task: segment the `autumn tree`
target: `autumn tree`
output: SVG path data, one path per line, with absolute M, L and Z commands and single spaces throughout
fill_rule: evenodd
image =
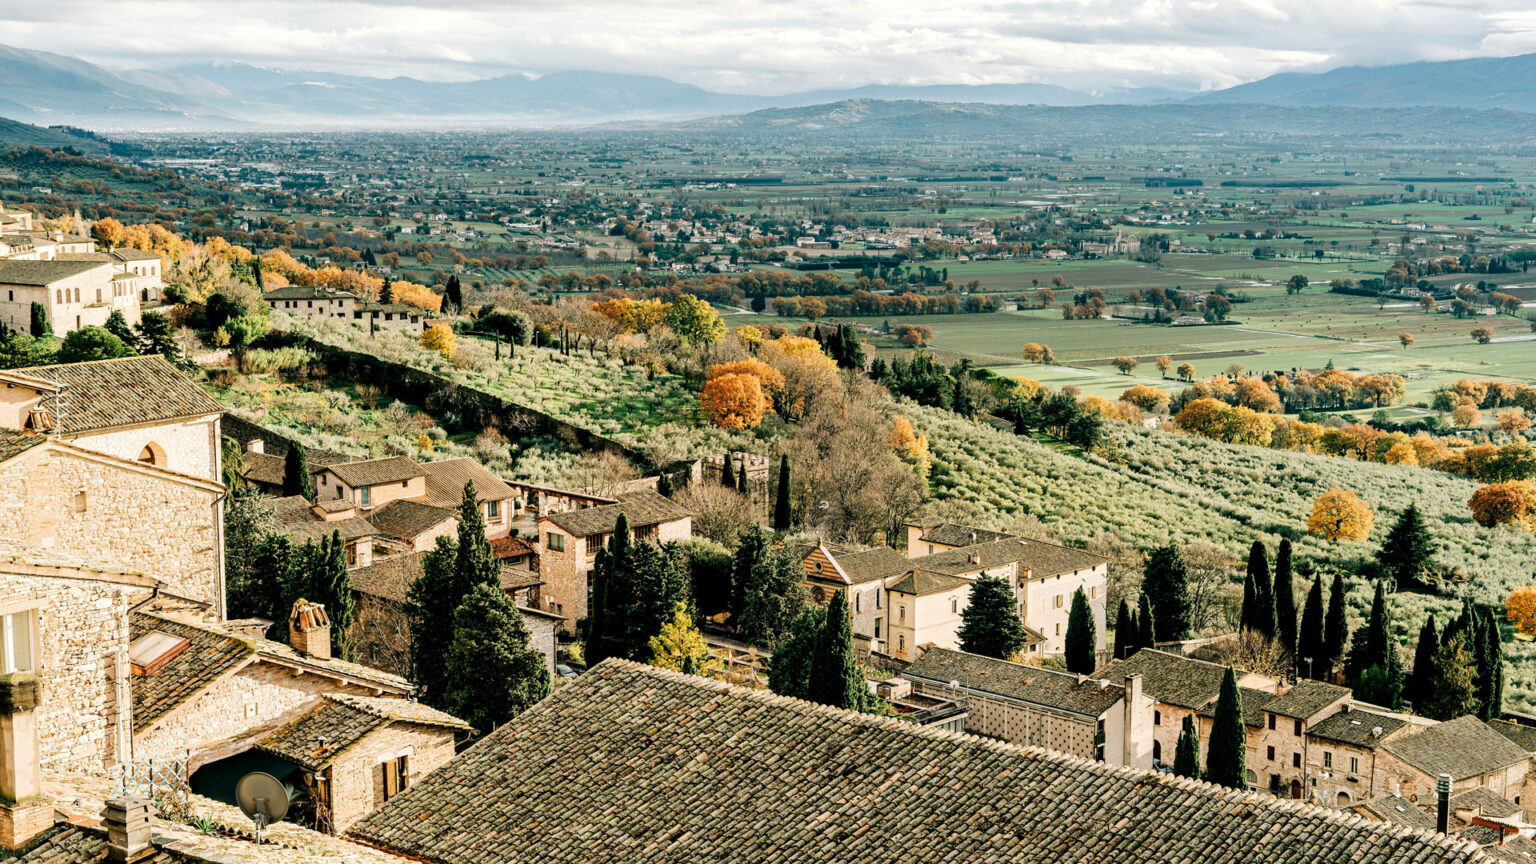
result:
M 456 335 L 447 323 L 432 325 L 424 331 L 419 338 L 419 343 L 422 348 L 436 352 L 446 359 L 452 359 L 456 344 Z
M 91 229 L 92 236 L 98 243 L 109 251 L 123 244 L 125 236 L 125 228 L 116 218 L 107 217 L 95 221 Z
M 1173 363 L 1172 358 L 1168 355 L 1161 355 L 1155 359 L 1155 364 L 1160 373 L 1160 377 L 1166 379 L 1169 371 L 1173 368 Z
M 698 345 L 713 345 L 725 335 L 726 329 L 717 312 L 708 302 L 689 294 L 681 294 L 672 303 L 667 316 L 667 323 L 682 342 Z
M 1470 428 L 1482 426 L 1482 416 L 1476 405 L 1469 402 L 1465 402 L 1456 406 L 1451 413 L 1452 423 L 1459 428 Z
M 1528 531 L 1536 531 L 1536 493 L 1530 480 L 1488 484 L 1476 490 L 1468 502 L 1474 521 L 1485 527 L 1500 525 L 1513 525 Z
M 1368 538 L 1373 522 L 1372 509 L 1351 490 L 1335 487 L 1329 489 L 1315 499 L 1312 512 L 1308 520 L 1308 532 L 1332 541 L 1347 540 L 1359 541 Z
M 1127 375 L 1131 374 L 1138 365 L 1138 361 L 1133 357 L 1121 355 L 1113 358 L 1112 365 L 1122 374 Z
M 1520 632 L 1528 636 L 1536 637 L 1536 585 L 1526 585 L 1515 589 L 1505 600 L 1506 618 L 1513 623 Z
M 1196 374 L 1196 367 L 1191 363 L 1186 362 L 1180 364 L 1176 370 L 1179 378 L 1187 382 L 1193 380 Z
M 765 415 L 771 411 L 771 405 L 758 377 L 748 374 L 729 373 L 710 377 L 701 395 L 701 407 L 705 414 L 715 426 L 728 429 L 752 429 L 760 425 Z
M 1479 344 L 1489 344 L 1492 340 L 1494 333 L 1492 329 L 1488 327 L 1479 327 L 1472 330 L 1470 335 L 1475 342 Z
M 1031 362 L 1039 363 L 1043 362 L 1043 357 L 1044 347 L 1040 343 L 1032 342 L 1024 344 L 1022 355 L 1025 360 Z
M 1398 339 L 1403 349 L 1411 348 L 1415 343 L 1415 337 L 1410 333 L 1406 331 L 1403 331 L 1398 334 Z

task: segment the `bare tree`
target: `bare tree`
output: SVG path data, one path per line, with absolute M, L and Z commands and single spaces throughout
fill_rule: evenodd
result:
M 716 483 L 692 483 L 676 495 L 676 502 L 693 514 L 692 524 L 694 533 L 714 540 L 734 549 L 740 534 L 760 521 L 756 510 L 746 496 L 733 489 L 729 489 Z
M 1241 600 L 1241 587 L 1233 580 L 1241 563 L 1222 549 L 1206 541 L 1196 541 L 1181 548 L 1186 564 L 1191 602 L 1191 630 L 1198 634 L 1217 628 L 1223 633 L 1236 629 Z

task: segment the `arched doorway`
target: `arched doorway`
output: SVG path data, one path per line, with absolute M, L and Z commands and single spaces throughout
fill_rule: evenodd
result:
M 143 448 L 137 458 L 137 461 L 159 467 L 164 467 L 166 463 L 165 451 L 157 444 L 153 442 L 148 442 Z
M 1336 801 L 1336 806 L 1342 809 L 1350 807 L 1352 803 L 1351 796 L 1346 792 L 1342 791 L 1338 793 Z
M 1152 752 L 1154 763 L 1157 764 L 1162 762 L 1162 754 L 1160 742 L 1154 740 Z
M 1302 798 L 1302 785 L 1300 780 L 1292 780 L 1290 786 L 1290 796 L 1292 799 L 1299 800 Z

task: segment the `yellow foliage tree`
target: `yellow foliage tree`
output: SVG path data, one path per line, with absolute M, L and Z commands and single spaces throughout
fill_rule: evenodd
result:
M 1385 464 L 1394 465 L 1404 465 L 1415 466 L 1419 464 L 1417 452 L 1413 444 L 1405 441 L 1391 445 L 1384 454 L 1382 460 Z
M 119 220 L 109 217 L 97 220 L 92 226 L 91 233 L 94 239 L 101 245 L 110 250 L 122 244 L 124 237 L 124 227 Z
M 1120 399 L 1130 403 L 1143 410 L 1153 410 L 1159 405 L 1165 405 L 1169 403 L 1170 397 L 1166 391 L 1151 386 L 1138 384 L 1127 389 L 1120 395 Z
M 659 668 L 699 675 L 706 675 L 718 668 L 721 663 L 709 654 L 708 648 L 700 632 L 694 625 L 685 603 L 679 602 L 675 605 L 673 618 L 663 625 L 657 635 L 650 638 L 648 644 L 651 654 L 650 664 Z
M 1536 585 L 1527 585 L 1516 589 L 1506 598 L 1506 616 L 1520 631 L 1528 636 L 1536 636 Z
M 448 324 L 436 324 L 426 329 L 419 339 L 421 347 L 438 352 L 446 359 L 452 359 L 456 344 L 456 335 Z
M 757 377 L 764 391 L 771 396 L 782 393 L 786 385 L 785 377 L 776 368 L 756 358 L 717 364 L 711 367 L 706 376 L 706 381 L 728 374 L 743 374 Z
M 1486 527 L 1509 524 L 1536 533 L 1536 491 L 1530 481 L 1511 481 L 1485 485 L 1474 492 L 1468 503 L 1475 521 Z
M 1522 432 L 1531 426 L 1531 421 L 1519 408 L 1497 413 L 1496 419 L 1500 429 L 1511 434 Z
M 429 311 L 438 313 L 441 309 L 443 298 L 426 286 L 420 284 L 402 280 L 389 284 L 393 301 Z
M 1334 541 L 1341 540 L 1363 541 L 1368 537 L 1373 523 L 1373 514 L 1369 505 L 1360 499 L 1354 491 L 1335 487 L 1329 489 L 1315 499 L 1313 509 L 1308 521 L 1308 533 Z
M 765 414 L 771 410 L 770 403 L 759 378 L 753 374 L 725 373 L 708 380 L 701 396 L 701 407 L 712 423 L 721 428 L 738 429 L 756 428 L 760 424 Z
M 926 482 L 931 472 L 932 458 L 928 440 L 925 435 L 917 434 L 907 419 L 899 415 L 893 419 L 889 440 L 891 448 L 905 463 L 911 466 L 920 479 Z

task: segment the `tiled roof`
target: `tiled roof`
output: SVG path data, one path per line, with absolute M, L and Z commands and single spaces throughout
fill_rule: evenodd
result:
M 373 564 L 350 571 L 350 581 L 354 591 L 403 604 L 408 600 L 407 594 L 409 587 L 423 573 L 424 561 L 429 552 L 414 552 L 373 559 Z M 500 574 L 500 583 L 503 590 L 509 592 L 544 584 L 539 577 L 526 569 L 503 567 Z
M 1356 806 L 1385 821 L 1407 827 L 1429 831 L 1435 831 L 1437 826 L 1435 817 L 1421 809 L 1413 802 L 1399 795 L 1387 795 L 1362 802 Z
M 1013 536 L 1003 532 L 992 531 L 953 523 L 940 523 L 926 529 L 920 537 L 920 541 L 955 547 L 961 547 L 1008 539 Z
M 849 583 L 855 585 L 883 579 L 901 574 L 912 567 L 911 562 L 898 551 L 884 546 L 857 552 L 836 553 L 828 549 L 828 555 L 847 578 Z M 824 578 L 836 579 L 836 572 L 819 574 Z
M 1243 721 L 1246 726 L 1260 729 L 1266 725 L 1265 712 L 1271 708 L 1274 700 L 1280 698 L 1271 692 L 1239 687 L 1243 714 Z M 1212 701 L 1198 711 L 1198 716 L 1209 719 L 1214 719 L 1216 702 Z
M 1449 774 L 1457 781 L 1501 770 L 1529 759 L 1529 754 L 1507 738 L 1491 729 L 1475 716 L 1467 715 L 1431 727 L 1421 732 L 1387 742 L 1382 748 L 1409 765 L 1433 777 L 1443 773 Z
M 1536 861 L 1536 843 L 1526 837 L 1517 835 L 1504 838 L 1502 842 L 1490 846 L 1484 847 L 1483 851 L 1489 860 L 1518 862 L 1518 864 L 1531 864 Z
M 1451 811 L 1464 810 L 1477 810 L 1483 815 L 1495 818 L 1506 818 L 1521 813 L 1523 808 L 1519 805 L 1498 795 L 1486 787 L 1477 787 L 1452 796 L 1449 802 Z
M 133 357 L 27 368 L 24 374 L 68 387 L 60 407 L 58 397 L 45 397 L 42 401 L 66 435 L 106 428 L 222 413 L 222 407 L 197 384 L 159 355 Z
M 0 428 L 0 462 L 8 461 L 23 452 L 48 440 L 45 435 L 31 435 L 7 428 Z
M 1374 750 L 1397 731 L 1408 725 L 1408 720 L 1397 716 L 1377 714 L 1356 709 L 1340 711 L 1320 721 L 1313 723 L 1307 730 L 1308 735 Z
M 262 499 L 258 502 L 272 515 L 273 529 L 297 543 L 329 537 L 334 532 L 339 532 L 345 542 L 377 534 L 381 531 L 364 518 L 356 517 L 337 519 L 327 521 L 313 512 L 311 503 L 301 496 Z
M 961 577 L 925 570 L 912 570 L 892 584 L 888 591 L 917 596 L 925 596 L 953 591 L 970 585 L 971 581 Z
M 109 254 L 114 258 L 124 261 L 133 261 L 162 260 L 159 254 L 126 247 L 116 247 Z
M 284 664 L 301 666 L 313 672 L 334 677 L 338 679 L 365 682 L 377 689 L 403 695 L 410 692 L 410 684 L 405 678 L 360 664 L 333 658 L 326 660 L 303 654 L 284 643 L 263 639 L 253 640 L 260 659 Z
M 145 588 L 152 588 L 159 584 L 158 580 L 146 574 L 119 565 L 81 557 L 63 552 L 55 548 L 37 546 L 0 535 L 0 571 L 15 571 L 24 572 L 40 570 L 59 576 L 68 576 Z
M 1490 728 L 1502 735 L 1529 753 L 1536 754 L 1536 727 L 1519 724 L 1504 720 L 1490 720 L 1486 722 Z
M 1265 710 L 1282 716 L 1305 720 L 1309 719 L 1339 700 L 1351 696 L 1351 690 L 1345 687 L 1308 679 L 1303 679 L 1285 693 L 1270 703 Z
M 378 459 L 373 459 L 329 465 L 324 469 L 334 474 L 349 486 L 356 488 L 403 481 L 425 476 L 425 472 L 420 464 L 405 456 L 395 456 Z
M 133 710 L 133 728 L 135 733 L 140 732 L 226 674 L 244 665 L 256 651 L 251 642 L 227 634 L 136 611 L 130 615 L 131 640 L 156 630 L 189 640 L 189 647 L 150 676 L 133 676 L 130 682 Z
M 408 540 L 436 527 L 448 520 L 457 518 L 457 510 L 422 503 L 420 499 L 397 499 L 374 509 L 366 518 L 378 531 L 393 537 Z
M 1109 664 L 1094 673 L 1097 677 L 1119 680 L 1132 673 L 1143 674 L 1143 691 L 1157 701 L 1196 711 L 1218 697 L 1225 668 L 1218 665 L 1152 649 L 1142 649 L 1129 657 Z
M 1106 563 L 1107 559 L 1084 551 L 1024 538 L 1010 538 L 940 551 L 911 560 L 913 566 L 952 574 L 972 572 L 1004 566 L 1015 562 L 1030 568 L 1032 579 L 1091 568 Z
M 403 699 L 357 697 L 329 694 L 316 708 L 275 731 L 256 745 L 259 749 L 274 754 L 310 771 L 320 770 L 371 732 L 393 722 L 406 722 L 466 731 L 471 727 L 456 717 Z
M 266 292 L 262 295 L 262 299 L 266 301 L 320 299 L 328 300 L 341 299 L 358 299 L 358 295 L 347 292 L 333 291 L 315 286 L 289 285 Z
M 904 677 L 917 678 L 946 685 L 952 681 L 967 689 L 1091 717 L 1099 716 L 1123 699 L 1123 687 L 1091 678 L 1081 681 L 1074 675 L 958 651 L 935 647 L 927 650 L 922 657 L 901 673 Z
M 798 862 L 1069 862 L 1254 864 L 1448 862 L 1478 861 L 1475 848 L 1457 841 L 1292 801 L 1161 775 L 835 709 L 620 660 L 608 660 L 517 717 L 353 826 L 352 835 L 387 850 L 442 864 L 731 861 L 755 864 Z
M 62 260 L 58 261 L 0 259 L 0 284 L 36 286 L 47 286 L 64 279 L 80 275 L 96 269 L 110 266 L 110 262 L 93 260 L 77 261 Z
M 525 540 L 519 537 L 507 536 L 490 540 L 493 554 L 498 560 L 516 558 L 533 554 L 534 548 Z
M 475 460 L 467 457 L 426 463 L 419 466 L 426 474 L 426 494 L 415 499 L 423 503 L 439 507 L 455 509 L 461 505 L 465 483 L 473 482 L 478 500 L 503 500 L 515 497 L 516 493 L 511 487 Z
M 107 864 L 109 851 L 105 828 L 89 828 L 67 824 L 58 827 L 55 833 L 23 855 L 14 859 L 17 864 Z M 162 849 L 153 849 L 149 855 L 135 862 L 135 864 L 166 864 L 191 860 Z
M 581 537 L 612 533 L 620 512 L 627 516 L 631 529 L 655 525 L 688 517 L 690 513 L 664 496 L 649 490 L 638 490 L 618 495 L 619 503 L 574 510 L 549 515 L 545 518 L 571 535 Z

